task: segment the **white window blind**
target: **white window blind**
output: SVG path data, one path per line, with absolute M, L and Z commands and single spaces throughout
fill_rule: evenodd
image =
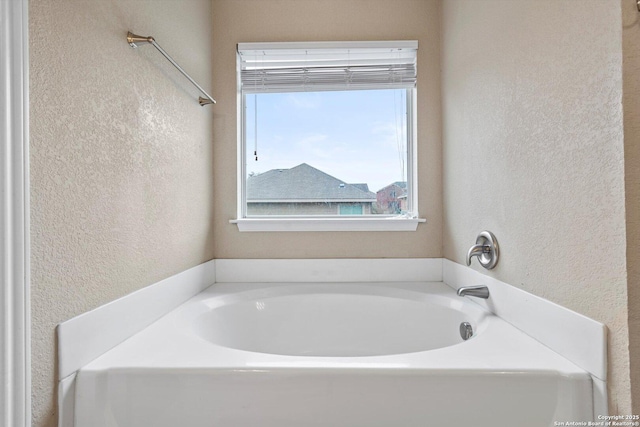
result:
M 316 42 L 268 43 L 241 43 L 237 46 L 240 65 L 240 79 L 242 94 L 310 91 L 388 89 L 414 88 L 416 84 L 416 59 L 418 45 L 417 41 L 383 41 L 379 42 Z

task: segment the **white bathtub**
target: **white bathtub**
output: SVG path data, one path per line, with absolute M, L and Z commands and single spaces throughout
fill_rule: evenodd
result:
M 252 427 L 315 427 L 510 426 L 528 427 L 553 426 L 555 421 L 593 421 L 592 380 L 586 372 L 472 302 L 458 296 L 444 283 L 424 283 L 392 284 L 376 283 L 286 284 L 216 284 L 79 371 L 76 381 L 75 427 Z M 460 322 L 470 322 L 475 336 L 464 342 L 459 333 Z

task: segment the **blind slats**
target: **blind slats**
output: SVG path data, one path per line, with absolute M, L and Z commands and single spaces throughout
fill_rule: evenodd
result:
M 242 50 L 239 44 L 238 49 L 241 67 L 240 74 L 242 93 L 343 90 L 386 89 L 411 88 L 415 87 L 417 78 L 416 61 L 417 41 L 414 48 L 408 47 L 406 40 L 401 48 L 388 48 L 389 42 L 384 42 L 384 47 L 377 46 L 371 42 L 360 42 L 368 47 L 349 46 L 345 47 L 343 43 L 335 42 L 336 46 L 327 48 L 328 43 L 324 43 L 322 49 L 305 48 L 298 46 L 294 49 L 278 48 L 277 44 L 270 43 L 267 48 L 261 50 L 259 44 L 251 44 L 252 50 Z

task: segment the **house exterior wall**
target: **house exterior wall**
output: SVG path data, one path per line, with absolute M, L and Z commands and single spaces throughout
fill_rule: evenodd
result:
M 247 216 L 258 215 L 339 215 L 340 206 L 362 206 L 363 215 L 367 215 L 371 214 L 371 203 L 346 203 L 342 202 L 338 203 L 255 203 L 249 202 L 247 205 Z
M 377 202 L 376 202 L 378 213 L 385 214 L 397 214 L 401 212 L 403 208 L 403 204 L 401 201 L 400 197 L 407 194 L 406 193 L 405 189 L 395 184 L 386 187 L 380 190 L 376 194 Z M 406 211 L 406 203 L 404 203 L 405 209 Z

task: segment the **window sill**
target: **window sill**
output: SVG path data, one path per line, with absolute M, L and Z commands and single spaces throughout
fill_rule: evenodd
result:
M 240 232 L 289 232 L 312 231 L 416 231 L 418 224 L 426 221 L 426 219 L 420 218 L 404 218 L 389 217 L 385 218 L 246 218 L 231 220 L 230 223 L 236 224 Z

